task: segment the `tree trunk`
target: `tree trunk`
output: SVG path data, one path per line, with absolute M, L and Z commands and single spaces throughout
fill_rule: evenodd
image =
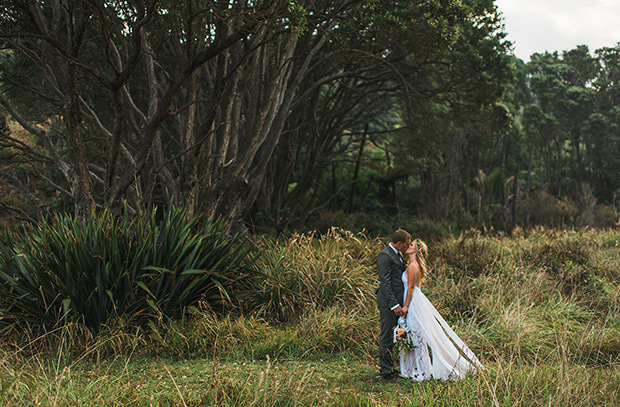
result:
M 505 227 L 507 221 L 506 217 L 508 209 L 507 206 L 506 188 L 505 181 L 505 174 L 506 166 L 508 151 L 508 146 L 510 138 L 508 132 L 504 135 L 503 139 L 502 154 L 500 168 L 500 194 L 502 218 L 503 227 Z
M 531 190 L 531 179 L 533 166 L 534 144 L 532 143 L 530 147 L 528 163 L 527 175 L 526 182 L 525 193 L 528 198 Z
M 188 91 L 185 97 L 185 102 L 190 104 L 185 115 L 180 117 L 185 120 L 181 128 L 182 134 L 182 145 L 191 151 L 181 157 L 181 165 L 182 171 L 180 175 L 180 204 L 187 212 L 187 216 L 190 218 L 194 216 L 197 205 L 198 183 L 198 160 L 199 154 L 196 153 L 196 123 L 198 88 L 199 72 L 195 72 L 188 81 Z
M 332 196 L 335 197 L 337 192 L 336 170 L 336 167 L 337 163 L 333 162 L 332 163 L 331 167 L 332 171 L 331 175 L 332 177 Z M 332 201 L 332 208 L 335 212 L 336 208 L 336 202 L 334 198 Z
M 64 121 L 66 128 L 67 151 L 69 156 L 72 176 L 70 187 L 73 195 L 75 207 L 75 214 L 80 218 L 86 218 L 95 208 L 95 204 L 89 167 L 89 161 L 86 154 L 86 148 L 82 132 L 82 118 L 79 95 L 77 84 L 78 78 L 76 65 L 68 61 L 57 58 L 60 65 L 60 89 L 66 97 L 65 102 L 66 107 Z M 72 18 L 68 22 L 70 34 L 69 39 L 71 43 L 67 44 L 68 51 L 73 58 L 77 58 L 81 44 L 85 21 L 89 17 L 76 11 L 71 7 L 67 11 Z
M 361 138 L 359 151 L 355 166 L 350 195 L 348 208 L 347 212 L 352 213 L 355 194 L 356 185 L 358 180 L 358 176 L 364 149 L 364 144 L 366 140 L 368 129 L 368 124 L 366 124 Z
M 517 165 L 514 178 L 513 200 L 512 205 L 512 219 L 511 230 L 515 229 L 517 225 L 517 212 L 518 208 L 519 190 L 519 174 L 520 170 L 518 165 Z

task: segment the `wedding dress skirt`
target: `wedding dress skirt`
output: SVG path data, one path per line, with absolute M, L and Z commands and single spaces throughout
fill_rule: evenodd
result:
M 423 293 L 416 285 L 406 317 L 406 323 L 413 337 L 413 341 L 416 348 L 412 351 L 401 351 L 400 358 L 401 376 L 420 381 L 432 378 L 443 380 L 463 378 L 468 372 L 485 369 L 474 354 L 449 326 Z M 405 286 L 404 299 L 407 294 L 407 280 L 406 273 L 403 273 L 403 282 Z

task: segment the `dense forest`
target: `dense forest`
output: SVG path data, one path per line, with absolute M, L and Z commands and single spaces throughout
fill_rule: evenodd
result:
M 382 233 L 406 219 L 465 228 L 510 230 L 520 226 L 612 226 L 618 219 L 620 180 L 619 44 L 593 51 L 582 45 L 570 50 L 532 55 L 528 63 L 514 57 L 494 0 L 399 2 L 383 0 L 240 0 L 18 1 L 0 1 L 0 215 L 4 221 L 38 221 L 51 212 L 68 212 L 84 217 L 94 209 L 149 211 L 155 206 L 181 206 L 192 215 L 221 216 L 259 232 L 336 225 Z

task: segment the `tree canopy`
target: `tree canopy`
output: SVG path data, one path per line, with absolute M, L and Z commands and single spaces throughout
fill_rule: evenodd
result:
M 332 0 L 90 1 L 0 1 L 0 104 L 4 110 L 0 131 L 1 179 L 13 188 L 10 196 L 0 197 L 2 208 L 33 220 L 51 210 L 72 211 L 83 217 L 96 208 L 118 211 L 124 202 L 130 210 L 150 209 L 155 205 L 181 205 L 191 214 L 222 216 L 257 227 L 265 225 L 279 229 L 298 227 L 324 213 L 399 212 L 454 221 L 466 226 L 509 228 L 542 221 L 535 207 L 550 197 L 592 210 L 597 202 L 613 206 L 619 189 L 617 149 L 618 47 L 602 48 L 592 55 L 585 45 L 568 51 L 533 55 L 527 65 L 511 55 L 500 13 L 492 0 L 398 2 L 383 0 Z M 570 211 L 543 217 L 558 222 L 579 222 Z

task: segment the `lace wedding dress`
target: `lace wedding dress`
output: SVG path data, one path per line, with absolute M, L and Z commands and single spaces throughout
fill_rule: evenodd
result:
M 422 381 L 431 378 L 445 380 L 462 378 L 468 373 L 484 368 L 475 355 L 456 334 L 449 326 L 423 293 L 416 285 L 406 317 L 406 323 L 413 336 L 413 341 L 416 348 L 408 352 L 402 351 L 400 355 L 400 367 L 402 376 L 418 381 Z M 407 273 L 403 272 L 402 280 L 405 288 L 404 297 L 406 299 L 408 286 Z

